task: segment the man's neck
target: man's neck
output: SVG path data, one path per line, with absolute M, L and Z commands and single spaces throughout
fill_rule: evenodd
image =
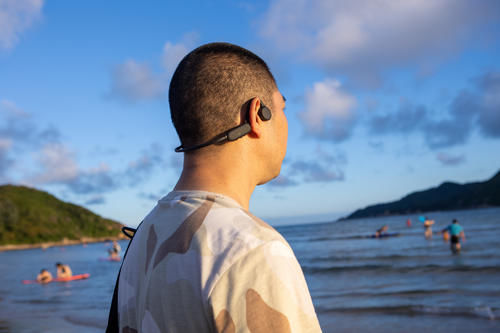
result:
M 244 209 L 248 210 L 250 198 L 257 184 L 252 175 L 252 164 L 241 155 L 236 158 L 230 154 L 208 154 L 200 155 L 202 154 L 184 155 L 184 161 L 183 170 L 174 190 L 199 190 L 217 193 L 227 196 L 237 201 Z

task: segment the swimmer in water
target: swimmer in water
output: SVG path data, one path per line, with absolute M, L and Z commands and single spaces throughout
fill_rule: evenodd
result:
M 386 225 L 383 226 L 375 232 L 375 237 L 378 238 L 382 235 L 388 230 L 388 226 Z
M 38 275 L 36 280 L 40 283 L 44 284 L 50 282 L 53 278 L 51 273 L 46 269 L 42 269 Z
M 63 264 L 59 262 L 57 264 L 56 262 L 57 272 L 57 277 L 60 278 L 67 278 L 72 277 L 72 272 L 69 266 Z

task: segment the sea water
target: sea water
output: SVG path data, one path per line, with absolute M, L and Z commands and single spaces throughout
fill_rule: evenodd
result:
M 425 239 L 423 227 L 417 215 L 400 216 L 287 226 L 277 228 L 290 243 L 302 267 L 324 332 L 408 332 L 500 332 L 500 208 L 426 214 L 437 223 L 433 227 L 435 233 L 432 239 Z M 0 253 L 0 332 L 104 332 L 113 289 L 120 263 L 98 260 L 107 256 L 107 250 L 112 244 L 96 243 L 85 247 L 81 245 L 6 252 Z M 75 274 L 90 273 L 90 279 L 64 283 L 36 284 L 21 284 L 22 279 L 34 279 L 42 267 L 54 272 L 57 261 L 69 264 Z M 467 239 L 460 254 L 454 255 L 438 233 L 456 217 L 465 230 Z M 388 232 L 400 233 L 398 237 L 375 239 L 368 237 L 384 224 L 389 226 Z M 405 224 L 408 218 L 413 222 L 411 228 Z M 124 241 L 120 244 L 124 249 L 128 243 Z

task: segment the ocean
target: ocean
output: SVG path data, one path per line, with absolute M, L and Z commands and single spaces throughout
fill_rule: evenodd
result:
M 426 215 L 435 221 L 433 239 L 425 239 L 423 227 L 417 215 L 386 217 L 277 227 L 278 231 L 289 241 L 303 269 L 323 331 L 328 332 L 500 332 L 500 208 L 430 213 Z M 27 332 L 103 332 L 106 325 L 108 311 L 116 277 L 120 263 L 98 260 L 105 257 L 110 244 L 96 243 L 85 247 L 81 245 L 5 252 L 0 252 L 0 333 Z M 47 268 L 53 272 L 57 261 L 69 264 L 75 274 L 90 273 L 90 279 L 65 283 L 33 284 L 23 285 L 20 280 L 34 279 L 41 268 Z M 467 239 L 460 254 L 454 255 L 438 233 L 456 217 L 465 230 Z M 382 225 L 388 225 L 389 231 L 400 236 L 377 239 L 368 238 Z M 413 222 L 411 228 L 405 224 L 408 218 Z M 128 243 L 124 241 L 120 244 L 124 249 Z

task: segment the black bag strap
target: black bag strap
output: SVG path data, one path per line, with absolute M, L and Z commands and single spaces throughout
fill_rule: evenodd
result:
M 126 227 L 122 227 L 122 231 L 130 240 L 128 244 L 125 252 L 123 258 L 118 275 L 116 281 L 112 299 L 112 301 L 109 313 L 108 322 L 106 330 L 106 333 L 119 333 L 118 305 L 118 287 L 121 270 L 122 266 L 131 243 L 136 232 L 142 223 L 141 221 L 137 229 Z

